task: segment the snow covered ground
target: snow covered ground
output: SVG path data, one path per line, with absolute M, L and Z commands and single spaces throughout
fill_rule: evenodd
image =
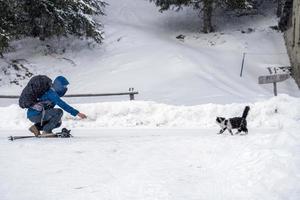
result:
M 15 105 L 8 107 L 0 108 L 0 113 L 12 113 L 1 116 L 0 145 L 0 192 L 2 200 L 37 200 L 42 199 L 49 200 L 62 199 L 66 200 L 101 199 L 139 200 L 144 199 L 189 199 L 230 200 L 234 199 L 257 200 L 269 199 L 274 200 L 298 200 L 300 196 L 300 156 L 300 137 L 299 133 L 300 125 L 300 100 L 286 95 L 280 95 L 269 100 L 250 104 L 251 108 L 248 118 L 249 134 L 231 136 L 227 131 L 222 135 L 218 135 L 219 127 L 214 123 L 217 115 L 228 117 L 240 116 L 245 104 L 230 104 L 226 105 L 208 104 L 187 107 L 183 106 L 173 106 L 151 102 L 118 102 L 76 105 L 88 112 L 90 118 L 85 121 L 74 120 L 66 115 L 64 119 L 64 124 L 72 129 L 74 138 L 57 139 L 49 138 L 40 139 L 36 138 L 11 141 L 6 139 L 11 135 L 30 135 L 24 131 L 30 124 L 24 119 L 24 113 Z
M 106 0 L 110 4 L 106 10 L 107 16 L 104 20 L 106 36 L 103 46 L 95 46 L 91 43 L 71 39 L 65 39 L 42 42 L 31 39 L 24 39 L 13 44 L 16 51 L 5 55 L 5 60 L 0 59 L 0 66 L 4 67 L 15 60 L 22 66 L 19 71 L 7 71 L 0 75 L 1 83 L 0 94 L 19 94 L 26 81 L 20 76 L 29 72 L 36 74 L 46 74 L 53 78 L 62 74 L 69 78 L 71 83 L 69 93 L 116 92 L 127 91 L 129 87 L 133 87 L 140 92 L 136 101 L 125 101 L 129 97 L 65 99 L 89 117 L 85 120 L 77 120 L 65 114 L 63 118 L 63 125 L 71 129 L 75 138 L 67 139 L 27 139 L 13 142 L 6 140 L 9 135 L 29 135 L 27 129 L 30 124 L 25 117 L 25 112 L 18 107 L 16 100 L 0 100 L 0 200 L 54 200 L 58 199 L 71 200 L 87 199 L 122 200 L 130 199 L 215 200 L 296 200 L 300 199 L 300 135 L 300 93 L 293 79 L 278 84 L 279 96 L 273 97 L 272 85 L 258 85 L 257 80 L 259 75 L 269 74 L 267 67 L 289 65 L 282 35 L 268 27 L 277 24 L 272 9 L 257 16 L 235 18 L 234 22 L 227 23 L 228 16 L 215 21 L 218 32 L 210 34 L 199 33 L 200 21 L 195 11 L 186 9 L 178 13 L 170 11 L 160 14 L 154 5 L 142 0 Z M 217 135 L 219 128 L 215 123 L 215 116 L 233 117 L 240 116 L 246 104 L 251 107 L 248 118 L 249 134 L 244 136 Z M 247 52 L 242 78 L 240 74 L 243 52 Z M 175 39 L 180 34 L 186 35 L 184 40 Z M 54 52 L 47 44 L 59 48 Z M 18 85 L 8 84 L 17 79 Z
M 75 130 L 76 138 L 68 139 L 32 139 L 11 142 L 6 140 L 7 132 L 1 131 L 0 136 L 1 159 L 0 178 L 0 189 L 1 199 L 7 200 L 58 199 L 70 200 L 89 199 L 108 199 L 125 200 L 156 199 L 160 200 L 173 199 L 200 199 L 223 200 L 243 199 L 298 200 L 300 195 L 299 184 L 299 142 L 300 138 L 296 131 L 286 131 L 274 129 L 253 129 L 249 135 L 232 137 L 228 135 L 217 135 L 213 129 L 197 129 L 191 130 L 169 129 L 113 129 L 90 130 Z M 15 134 L 23 134 L 16 130 Z

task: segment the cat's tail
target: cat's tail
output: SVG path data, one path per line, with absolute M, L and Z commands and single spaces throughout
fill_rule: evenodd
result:
M 246 106 L 243 112 L 242 118 L 246 118 L 250 109 L 250 107 L 248 106 Z

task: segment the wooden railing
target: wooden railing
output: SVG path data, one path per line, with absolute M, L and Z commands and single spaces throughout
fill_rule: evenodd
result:
M 140 94 L 136 91 L 130 91 L 128 92 L 112 93 L 93 94 L 75 94 L 65 95 L 64 97 L 70 98 L 75 97 L 91 97 L 108 96 L 116 96 L 125 95 L 129 95 L 129 99 L 131 100 L 135 100 L 135 96 L 134 95 Z M 15 95 L 0 95 L 0 98 L 5 98 L 10 99 L 14 98 L 18 98 L 21 96 Z

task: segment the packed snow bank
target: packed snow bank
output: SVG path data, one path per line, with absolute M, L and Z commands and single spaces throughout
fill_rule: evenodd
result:
M 300 127 L 300 99 L 284 95 L 280 95 L 271 99 L 254 103 L 244 104 L 229 104 L 225 105 L 213 104 L 206 104 L 194 106 L 176 106 L 144 101 L 112 102 L 88 104 L 82 104 L 74 105 L 74 107 L 87 114 L 88 120 L 78 120 L 67 114 L 64 115 L 64 126 L 71 128 L 103 128 L 138 127 L 151 128 L 155 127 L 178 128 L 210 128 L 217 127 L 215 120 L 216 116 L 222 116 L 227 118 L 232 117 L 241 116 L 245 106 L 249 105 L 251 108 L 248 118 L 248 126 L 251 128 L 272 128 L 281 129 L 287 127 Z M 2 114 L 0 124 L 1 129 L 12 129 L 25 128 L 29 126 L 29 122 L 25 116 L 25 111 L 20 109 L 17 105 L 13 105 L 6 107 L 1 107 L 0 110 Z M 277 113 L 274 112 L 277 108 Z

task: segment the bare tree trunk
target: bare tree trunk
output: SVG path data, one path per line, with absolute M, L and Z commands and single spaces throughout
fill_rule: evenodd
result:
M 282 13 L 283 5 L 283 0 L 277 0 L 277 12 L 276 10 L 277 17 L 281 17 Z
M 204 33 L 208 33 L 213 32 L 212 21 L 213 4 L 213 0 L 204 0 L 203 3 L 203 31 Z
M 40 18 L 40 22 L 39 27 L 40 25 L 39 29 L 40 27 L 40 34 L 39 38 L 42 42 L 43 41 L 46 39 L 46 19 L 47 19 L 45 14 L 43 13 L 42 13 Z
M 279 19 L 279 23 L 278 25 L 280 30 L 282 31 L 286 31 L 288 28 L 292 26 L 292 16 L 291 18 L 293 7 L 293 0 L 285 0 L 285 2 L 284 2 L 282 11 L 280 21 Z

